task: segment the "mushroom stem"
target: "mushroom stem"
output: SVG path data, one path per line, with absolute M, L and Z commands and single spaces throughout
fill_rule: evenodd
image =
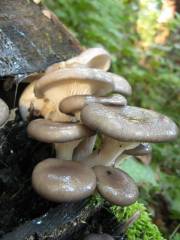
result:
M 120 142 L 114 139 L 107 137 L 105 137 L 103 141 L 103 145 L 101 149 L 99 150 L 94 151 L 94 152 L 85 158 L 83 159 L 75 159 L 79 161 L 90 167 L 93 167 L 98 165 L 109 166 L 113 166 L 115 163 L 115 161 L 120 154 L 126 149 L 130 149 L 135 147 L 139 144 L 138 143 Z
M 75 159 L 81 160 L 89 156 L 93 151 L 94 146 L 96 141 L 97 135 L 93 135 L 95 136 L 91 136 L 86 138 L 78 144 L 78 146 L 74 149 L 73 154 L 72 160 L 77 160 Z
M 116 160 L 115 161 L 114 167 L 117 168 L 119 168 L 120 164 L 127 158 L 127 155 L 123 153 L 119 156 L 118 156 Z
M 76 148 L 80 141 L 81 140 L 78 140 L 69 142 L 61 143 L 56 143 L 54 144 L 56 153 L 56 158 L 63 160 L 72 160 L 72 157 L 74 149 Z

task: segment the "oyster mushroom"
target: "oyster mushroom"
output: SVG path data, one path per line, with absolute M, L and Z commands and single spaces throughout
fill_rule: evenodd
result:
M 9 109 L 6 103 L 1 99 L 0 100 L 0 126 L 4 124 L 7 120 L 9 116 Z
M 39 99 L 35 97 L 34 91 L 35 81 L 34 81 L 26 87 L 23 93 L 20 97 L 19 102 L 19 109 L 21 116 L 24 121 L 28 120 L 28 119 L 31 115 L 38 116 L 39 116 L 45 112 L 46 112 L 48 107 L 45 100 L 43 99 Z
M 52 72 L 46 74 L 41 78 L 33 83 L 31 84 L 34 86 L 29 87 L 29 92 L 28 89 L 23 93 L 19 104 L 21 112 L 27 113 L 31 106 L 35 112 L 39 112 L 39 115 L 41 115 L 47 119 L 50 119 L 54 121 L 62 122 L 72 121 L 72 117 L 66 114 L 62 113 L 59 109 L 59 105 L 64 98 L 74 95 L 104 95 L 113 91 L 121 93 L 127 95 L 131 94 L 131 88 L 127 81 L 121 77 L 111 73 L 107 73 L 101 70 L 88 68 L 68 68 L 62 69 Z M 29 97 L 27 102 L 22 100 L 27 98 L 23 94 L 27 94 L 33 98 Z M 39 103 L 39 99 L 43 100 L 44 104 L 41 105 L 42 101 Z M 36 100 L 38 100 L 38 102 L 36 105 Z
M 82 109 L 81 114 L 81 118 L 83 123 L 93 130 L 97 130 L 115 139 L 122 141 L 126 141 L 147 142 L 158 142 L 176 140 L 178 133 L 178 129 L 175 123 L 169 118 L 165 116 L 154 111 L 136 107 L 129 106 L 119 107 L 113 107 L 105 106 L 101 104 L 94 103 L 86 106 Z
M 39 141 L 50 143 L 55 143 L 56 155 L 59 158 L 65 160 L 71 160 L 72 158 L 72 154 L 73 150 L 77 145 L 80 142 L 76 140 L 78 140 L 82 139 L 82 138 L 90 136 L 94 134 L 95 133 L 83 125 L 82 124 L 68 123 L 58 123 L 43 119 L 37 119 L 30 122 L 27 128 L 28 135 L 35 139 Z
M 126 206 L 131 204 L 135 202 L 137 200 L 139 193 L 138 194 L 138 189 L 133 179 L 129 176 L 124 171 L 110 167 L 102 166 L 97 166 L 93 168 L 96 176 L 97 178 L 97 188 L 101 195 L 110 202 L 114 204 L 122 206 Z
M 85 106 L 88 104 L 95 103 L 100 103 L 104 105 L 108 105 L 123 106 L 127 104 L 127 101 L 125 97 L 121 95 L 114 95 L 107 97 L 99 97 L 88 95 L 73 95 L 62 100 L 59 107 L 60 111 L 67 114 L 71 114 L 79 111 Z
M 87 157 L 93 152 L 93 148 L 94 148 L 97 136 L 98 135 L 93 135 L 95 136 L 91 136 L 84 139 L 76 146 L 78 147 L 75 147 L 73 151 L 72 160 L 82 160 Z
M 137 146 L 137 147 L 133 149 L 125 150 L 123 154 L 131 155 L 135 156 L 135 157 L 146 165 L 147 165 L 151 162 L 152 156 L 152 148 L 150 144 L 148 143 L 141 143 L 141 144 Z
M 76 161 L 79 161 L 84 164 L 90 167 L 99 166 L 97 165 L 110 166 L 114 166 L 115 162 L 119 155 L 124 152 L 125 149 L 130 149 L 135 147 L 139 144 L 138 143 L 130 142 L 132 143 L 126 142 L 120 142 L 107 136 L 103 138 L 103 142 L 102 146 L 100 150 L 98 149 L 91 154 L 86 157 L 80 159 L 76 158 Z M 74 155 L 73 158 L 74 159 L 75 159 Z
M 59 123 L 48 120 L 42 119 L 37 119 L 30 122 L 27 128 L 27 131 L 30 136 L 40 141 L 46 142 L 49 143 L 54 143 L 54 142 L 58 143 L 76 140 L 80 139 L 84 137 L 90 136 L 94 134 L 94 132 L 85 126 L 81 124 L 73 123 Z
M 94 192 L 96 185 L 96 177 L 92 169 L 85 166 L 79 163 L 71 161 L 65 161 L 58 159 L 47 159 L 37 164 L 33 171 L 32 178 L 32 183 L 34 188 L 40 195 L 49 200 L 57 202 L 65 202 L 76 201 L 80 200 L 89 196 Z
M 128 155 L 138 156 L 142 156 L 147 155 L 152 153 L 152 148 L 150 144 L 148 143 L 141 143 L 136 147 L 132 149 L 126 150 L 123 152 Z
M 109 53 L 103 48 L 89 48 L 91 49 L 87 49 L 84 51 L 78 56 L 72 58 L 66 61 L 61 61 L 63 62 L 56 63 L 47 68 L 46 73 L 52 72 L 58 70 L 58 69 L 67 68 L 84 67 L 101 69 L 105 71 L 106 71 L 109 69 L 111 62 L 111 57 Z
M 99 69 L 83 68 L 74 68 L 76 69 L 69 68 L 61 69 L 50 73 L 45 75 L 40 79 L 36 82 L 35 89 L 35 93 L 36 97 L 42 98 L 46 93 L 49 89 L 49 87 L 53 87 L 60 84 L 59 89 L 63 87 L 63 83 L 69 84 L 78 85 L 79 89 L 76 89 L 74 85 L 69 89 L 69 93 L 74 92 L 72 93 L 78 92 L 85 95 L 88 90 L 93 94 L 102 95 L 109 93 L 112 91 L 118 92 L 125 95 L 130 95 L 132 90 L 128 82 L 123 78 L 115 74 L 105 72 Z M 82 93 L 80 92 L 83 88 Z M 63 90 L 65 93 L 64 89 Z M 77 94 L 72 94 L 75 95 Z

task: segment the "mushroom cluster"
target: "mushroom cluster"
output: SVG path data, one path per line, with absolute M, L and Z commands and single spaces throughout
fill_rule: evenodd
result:
M 168 141 L 176 139 L 178 133 L 178 129 L 175 123 L 167 117 L 153 111 L 127 105 L 127 101 L 125 97 L 130 95 L 132 91 L 128 82 L 122 77 L 112 73 L 107 72 L 111 63 L 111 58 L 109 53 L 102 48 L 93 48 L 84 51 L 78 56 L 63 62 L 57 63 L 47 68 L 43 76 L 29 84 L 23 93 L 19 101 L 19 108 L 21 115 L 24 120 L 30 120 L 32 116 L 39 117 L 29 123 L 27 130 L 30 137 L 43 142 L 52 143 L 56 151 L 56 158 L 47 159 L 37 164 L 34 169 L 32 176 L 32 183 L 34 188 L 40 195 L 49 200 L 58 202 L 71 201 L 76 201 L 87 197 L 97 191 L 106 199 L 111 202 L 118 205 L 125 206 L 131 204 L 137 200 L 138 196 L 138 189 L 133 179 L 124 172 L 116 167 L 116 162 L 120 155 L 127 154 L 139 156 L 150 155 L 151 151 L 150 142 L 157 142 Z M 101 136 L 102 140 L 102 148 L 94 150 L 97 136 Z

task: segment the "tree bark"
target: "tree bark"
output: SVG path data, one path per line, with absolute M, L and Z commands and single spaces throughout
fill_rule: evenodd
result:
M 81 48 L 77 40 L 75 40 L 59 20 L 48 10 L 41 4 L 36 4 L 31 0 L 6 0 L 4 1 L 0 1 L 0 50 L 1 54 L 0 59 L 0 77 L 21 74 L 27 74 L 42 71 L 48 66 L 56 62 L 63 61 L 81 52 Z

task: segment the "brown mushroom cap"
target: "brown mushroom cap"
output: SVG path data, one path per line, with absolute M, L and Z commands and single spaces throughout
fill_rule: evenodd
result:
M 79 56 L 77 56 L 72 58 L 64 62 L 61 62 L 54 64 L 47 68 L 46 73 L 58 70 L 58 69 L 67 68 L 84 67 L 101 69 L 105 71 L 106 71 L 109 69 L 111 62 L 111 58 L 109 53 L 103 48 L 92 48 L 84 50 Z
M 117 205 L 124 206 L 130 205 L 136 201 L 138 197 L 138 189 L 133 179 L 129 176 L 124 171 L 110 167 L 101 166 L 98 166 L 94 167 L 95 174 L 97 178 L 97 188 L 101 195 L 110 202 Z
M 35 190 L 43 197 L 49 200 L 57 202 L 64 202 L 77 201 L 85 198 L 89 196 L 94 192 L 96 185 L 96 178 L 93 170 L 76 162 L 70 161 L 64 161 L 57 159 L 47 159 L 41 162 L 34 168 L 32 176 L 32 183 Z
M 69 123 L 58 123 L 43 119 L 38 119 L 31 121 L 28 126 L 27 129 L 28 134 L 33 138 L 40 141 L 50 143 L 58 143 L 76 140 L 80 139 L 84 137 L 90 136 L 94 134 L 94 132 L 90 130 L 85 126 L 81 124 Z
M 6 103 L 1 99 L 0 100 L 0 126 L 4 124 L 8 118 L 9 116 L 9 109 Z
M 81 110 L 82 108 L 88 104 L 93 103 L 100 103 L 106 105 L 112 105 L 119 106 L 123 106 L 127 104 L 127 102 L 126 98 L 121 95 L 115 95 L 107 97 L 99 97 L 88 95 L 72 95 L 74 96 L 70 96 L 62 100 L 59 107 L 60 111 L 67 114 L 74 113 Z
M 84 240 L 114 240 L 114 238 L 107 234 L 91 234 L 87 236 Z
M 137 156 L 142 156 L 151 154 L 152 150 L 152 148 L 150 144 L 148 143 L 140 143 L 138 146 L 133 149 L 129 149 L 124 151 L 125 154 Z
M 101 104 L 93 103 L 95 104 L 90 104 L 84 107 L 81 112 L 81 119 L 83 123 L 92 129 L 101 131 L 104 134 L 121 141 L 151 142 L 157 142 L 168 141 L 176 139 L 178 134 L 178 129 L 175 123 L 169 118 L 165 116 L 154 111 L 136 107 L 129 106 L 119 107 L 113 107 L 105 106 Z

